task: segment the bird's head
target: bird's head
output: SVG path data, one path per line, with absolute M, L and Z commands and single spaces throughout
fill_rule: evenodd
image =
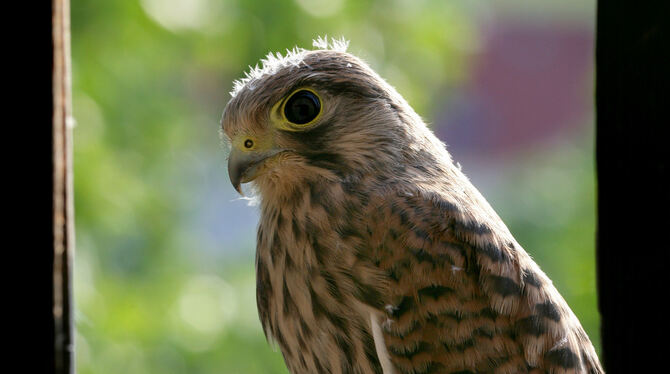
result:
M 223 131 L 231 146 L 228 164 L 229 177 L 234 187 L 240 192 L 240 184 L 253 181 L 262 195 L 284 193 L 308 181 L 332 181 L 373 172 L 378 173 L 402 162 L 401 158 L 413 149 L 417 151 L 434 137 L 426 135 L 425 125 L 400 95 L 365 63 L 356 57 L 346 52 L 346 41 L 334 41 L 327 46 L 320 40 L 314 43 L 321 48 L 314 50 L 293 49 L 285 56 L 269 54 L 262 62 L 262 67 L 251 70 L 244 79 L 237 81 L 230 100 L 224 111 L 222 121 Z

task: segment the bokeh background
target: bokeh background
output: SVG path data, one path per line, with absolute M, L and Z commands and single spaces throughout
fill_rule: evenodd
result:
M 76 306 L 76 358 L 79 373 L 286 373 L 281 355 L 266 343 L 257 318 L 253 261 L 257 209 L 238 198 L 227 180 L 226 153 L 219 137 L 218 123 L 234 80 L 269 51 L 284 51 L 295 46 L 310 48 L 313 37 L 326 35 L 350 39 L 349 51 L 362 57 L 403 95 L 445 143 L 467 174 L 509 226 L 514 235 L 553 280 L 599 348 L 594 259 L 593 66 L 594 0 L 528 1 L 306 0 L 284 1 L 237 0 L 71 0 L 72 36 L 76 234 L 77 240 L 74 281 Z

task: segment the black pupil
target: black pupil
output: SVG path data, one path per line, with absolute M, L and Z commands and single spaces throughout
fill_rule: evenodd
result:
M 320 108 L 320 102 L 317 96 L 313 93 L 307 90 L 303 90 L 296 93 L 289 99 L 285 106 L 284 112 L 286 119 L 295 124 L 305 124 L 310 122 L 319 114 Z

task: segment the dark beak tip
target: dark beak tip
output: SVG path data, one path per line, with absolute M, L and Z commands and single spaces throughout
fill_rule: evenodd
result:
M 243 195 L 241 189 L 242 169 L 240 164 L 234 154 L 231 154 L 228 161 L 228 173 L 229 179 L 231 183 L 237 192 Z
M 235 190 L 241 195 L 244 195 L 241 188 L 241 177 L 238 175 L 234 175 L 233 173 L 229 173 L 230 181 Z
M 241 185 L 240 183 L 235 183 L 237 184 L 233 184 L 233 186 L 238 193 L 243 196 L 244 196 L 244 193 L 242 192 Z

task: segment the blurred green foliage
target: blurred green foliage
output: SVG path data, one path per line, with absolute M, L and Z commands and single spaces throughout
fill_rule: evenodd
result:
M 255 212 L 237 200 L 226 179 L 225 152 L 218 137 L 218 121 L 234 80 L 269 51 L 282 51 L 296 45 L 309 48 L 314 37 L 322 35 L 350 37 L 350 51 L 364 58 L 383 76 L 389 80 L 428 121 L 445 100 L 445 88 L 457 89 L 468 77 L 469 60 L 479 47 L 481 37 L 475 22 L 481 11 L 468 2 L 307 0 L 285 1 L 152 0 L 96 1 L 72 0 L 73 107 L 77 125 L 74 132 L 75 192 L 77 246 L 75 266 L 76 323 L 77 327 L 76 353 L 78 373 L 286 373 L 281 355 L 268 345 L 257 320 L 253 266 Z M 497 184 L 483 191 L 523 245 L 551 277 L 598 345 L 598 317 L 595 304 L 593 171 L 589 131 L 563 143 L 518 157 Z M 245 226 L 233 226 L 240 216 Z

